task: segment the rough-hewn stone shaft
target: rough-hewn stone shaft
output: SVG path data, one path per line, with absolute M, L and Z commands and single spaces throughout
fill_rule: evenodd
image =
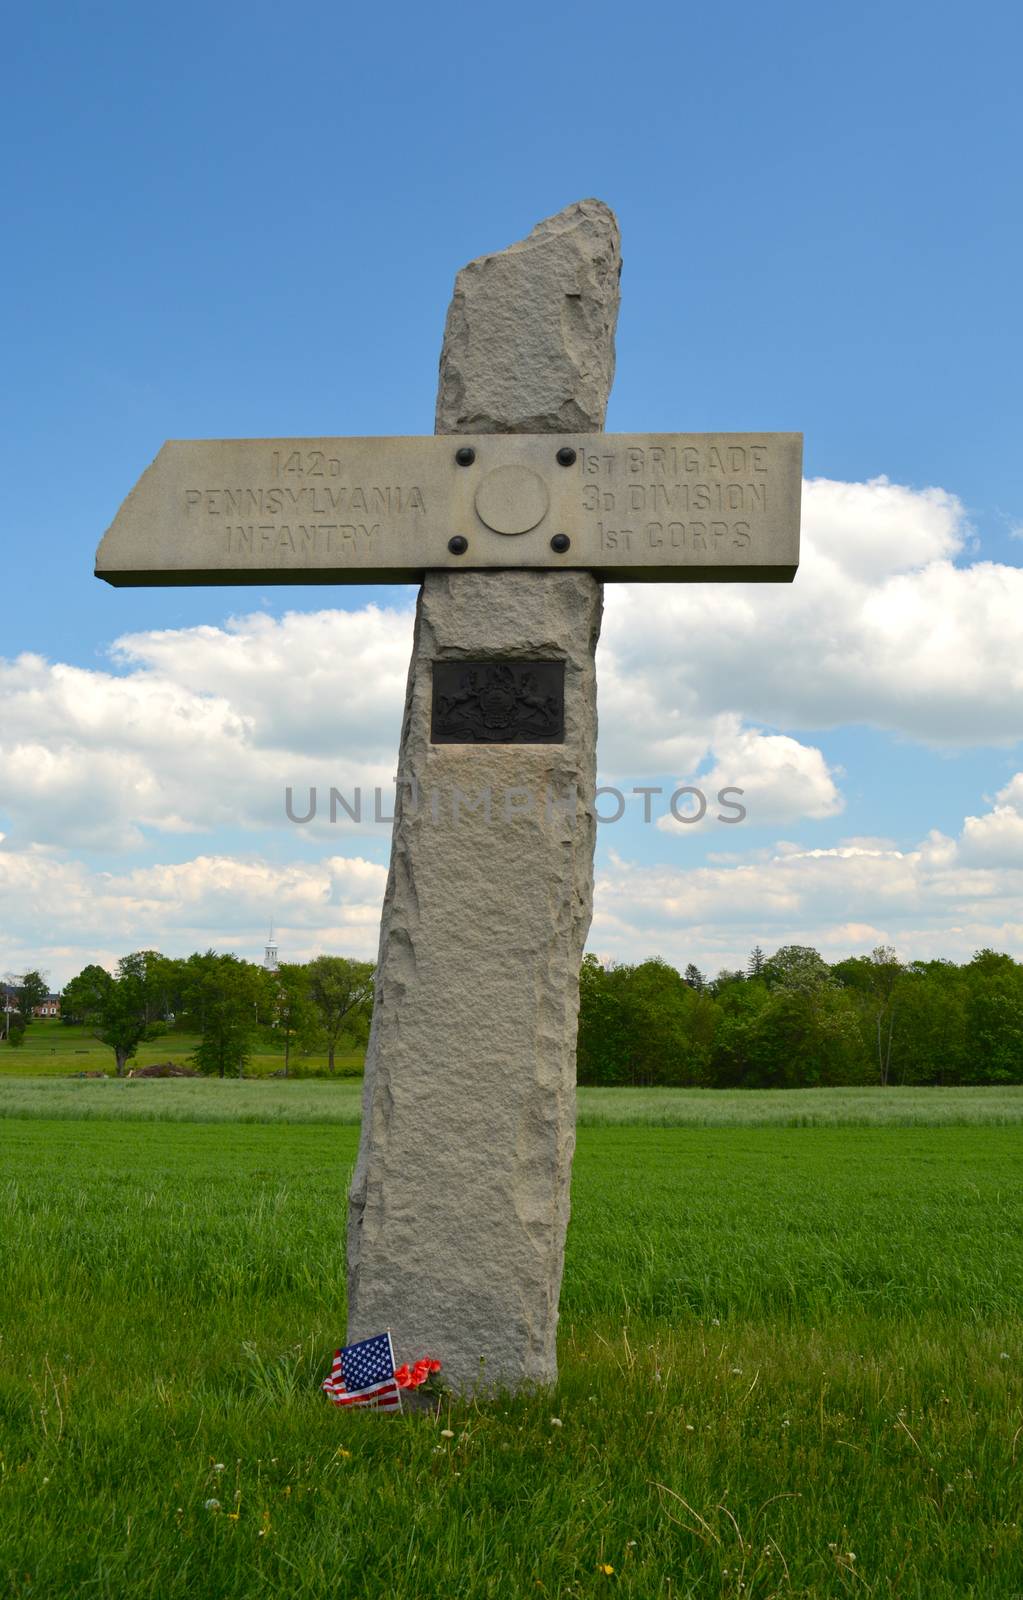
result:
M 427 1353 L 441 1358 L 447 1380 L 461 1390 L 556 1378 L 555 1341 L 573 1146 L 578 970 L 591 915 L 596 725 L 594 653 L 600 626 L 601 585 L 586 572 L 428 573 L 420 597 L 401 742 L 399 795 L 383 914 L 375 1008 L 366 1068 L 363 1129 L 349 1207 L 349 1339 L 391 1328 L 399 1361 Z M 607 206 L 589 199 L 540 224 L 526 240 L 460 271 L 445 331 L 436 430 L 442 433 L 582 431 L 602 428 L 613 371 L 620 260 L 617 224 Z M 566 738 L 560 743 L 431 743 L 432 663 L 457 660 L 564 660 Z
M 501 252 L 472 261 L 458 273 L 446 324 L 441 358 L 435 431 L 439 433 L 580 432 L 603 429 L 615 364 L 614 337 L 618 311 L 621 262 L 618 228 L 612 212 L 601 201 L 583 200 L 537 225 L 526 239 Z

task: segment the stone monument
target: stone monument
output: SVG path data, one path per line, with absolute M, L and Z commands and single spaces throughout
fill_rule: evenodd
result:
M 573 1142 L 578 973 L 591 914 L 596 734 L 595 656 L 604 579 L 790 581 L 798 565 L 801 435 L 606 435 L 601 432 L 611 383 L 621 261 L 616 219 L 603 203 L 586 199 L 543 222 L 524 240 L 459 272 L 444 334 L 434 439 L 169 442 L 120 509 L 97 554 L 96 574 L 115 584 L 421 581 L 398 764 L 398 792 L 365 1079 L 362 1135 L 348 1207 L 349 1342 L 390 1327 L 398 1361 L 428 1353 L 442 1360 L 445 1378 L 461 1392 L 552 1381 Z

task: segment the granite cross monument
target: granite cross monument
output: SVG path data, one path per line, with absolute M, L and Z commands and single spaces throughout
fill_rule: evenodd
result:
M 114 585 L 420 582 L 398 766 L 398 790 L 365 1077 L 362 1133 L 348 1211 L 348 1343 L 390 1327 L 398 1361 L 433 1354 L 451 1385 L 464 1392 L 556 1378 L 556 1331 L 573 1147 L 578 975 L 591 913 L 595 821 L 596 697 L 594 654 L 601 622 L 602 581 L 791 581 L 798 561 L 802 437 L 797 434 L 608 435 L 601 432 L 612 378 L 621 263 L 617 222 L 605 204 L 588 199 L 539 224 L 522 242 L 471 263 L 458 274 L 442 347 L 435 437 L 168 441 L 123 505 L 97 551 L 96 574 Z

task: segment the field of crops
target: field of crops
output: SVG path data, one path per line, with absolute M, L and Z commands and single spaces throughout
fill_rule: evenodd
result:
M 66 1111 L 44 1085 L 0 1084 L 25 1097 L 0 1129 L 0 1594 L 174 1600 L 187 1597 L 498 1597 L 626 1594 L 635 1597 L 897 1596 L 936 1600 L 1023 1595 L 1023 1140 L 1019 1126 L 968 1125 L 985 1092 L 965 1091 L 951 1125 L 759 1126 L 752 1096 L 717 1096 L 726 1126 L 614 1125 L 606 1094 L 580 1129 L 562 1310 L 561 1379 L 555 1392 L 398 1418 L 338 1415 L 317 1389 L 343 1328 L 343 1207 L 358 1131 L 348 1118 L 308 1121 L 309 1093 L 349 1095 L 340 1085 L 78 1084 L 120 1118 Z M 230 1108 L 250 1116 L 257 1092 L 297 1097 L 259 1121 L 227 1121 Z M 142 1120 L 160 1107 L 191 1120 Z M 620 1115 L 635 1119 L 641 1106 L 623 1094 Z

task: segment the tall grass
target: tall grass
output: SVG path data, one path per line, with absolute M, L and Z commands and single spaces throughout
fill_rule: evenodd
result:
M 547 1596 L 728 1597 L 902 1596 L 918 1600 L 1008 1600 L 1022 1591 L 1020 1460 L 1023 1431 L 1023 1143 L 1016 1128 L 581 1128 L 574 1177 L 557 1391 L 397 1418 L 338 1415 L 316 1388 L 344 1326 L 344 1191 L 358 1139 L 355 1127 L 24 1119 L 0 1127 L 0 1592 L 19 1599 L 220 1600 Z
M 159 1121 L 224 1123 L 325 1123 L 354 1126 L 361 1118 L 362 1079 L 315 1080 L 161 1079 L 0 1079 L 0 1117 L 114 1121 Z
M 715 1127 L 1006 1126 L 1023 1122 L 1023 1086 L 1004 1087 L 855 1089 L 851 1088 L 774 1091 L 579 1088 L 577 1095 L 579 1126 Z M 0 1078 L 0 1117 L 156 1121 L 357 1124 L 361 1113 L 361 1079 L 315 1080 L 147 1079 Z
M 669 1089 L 665 1088 L 623 1089 L 579 1088 L 578 1093 L 578 1122 L 584 1126 L 623 1125 L 658 1127 L 821 1127 L 860 1126 L 897 1127 L 974 1125 L 1008 1125 L 1023 1122 L 1023 1086 L 967 1087 L 825 1088 L 778 1090 Z

